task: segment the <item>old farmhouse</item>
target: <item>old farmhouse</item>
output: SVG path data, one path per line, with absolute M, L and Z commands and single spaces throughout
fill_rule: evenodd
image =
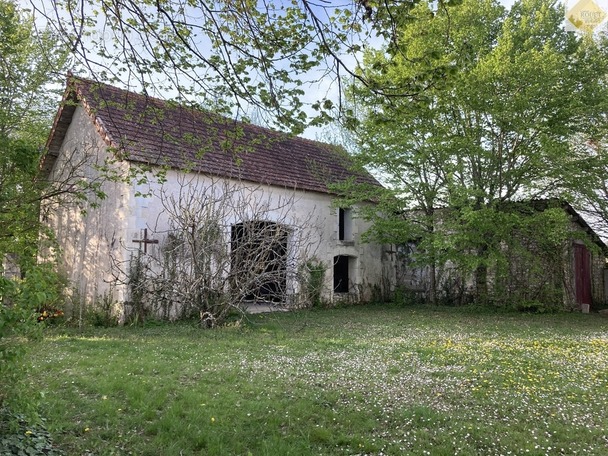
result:
M 360 242 L 367 223 L 355 217 L 356 208 L 335 208 L 329 185 L 351 177 L 373 185 L 379 185 L 368 173 L 351 171 L 347 155 L 337 147 L 288 135 L 84 79 L 70 78 L 49 138 L 43 168 L 52 181 L 68 182 L 79 190 L 68 205 L 65 201 L 50 213 L 47 223 L 55 232 L 64 270 L 70 281 L 74 299 L 87 304 L 111 302 L 120 317 L 144 292 L 149 300 L 162 302 L 154 309 L 175 317 L 189 298 L 210 304 L 211 297 L 228 290 L 242 302 L 273 301 L 297 305 L 312 296 L 329 301 L 354 298 L 365 299 L 389 284 L 395 271 L 382 245 Z M 311 290 L 311 269 L 321 275 L 320 290 Z M 143 270 L 154 279 L 137 288 Z

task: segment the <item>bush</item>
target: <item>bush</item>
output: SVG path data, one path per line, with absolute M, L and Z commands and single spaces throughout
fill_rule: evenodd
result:
M 303 267 L 303 290 L 306 295 L 306 299 L 311 307 L 318 307 L 322 306 L 322 294 L 327 266 L 323 263 L 317 260 L 308 260 Z
M 62 452 L 54 448 L 49 432 L 45 429 L 43 420 L 32 426 L 24 416 L 12 414 L 7 408 L 0 408 L 0 454 L 5 455 L 35 455 L 58 456 L 62 455 Z
M 106 293 L 97 300 L 91 308 L 87 309 L 86 316 L 86 321 L 94 327 L 112 327 L 118 325 L 118 319 L 114 312 L 115 303 L 110 293 Z
M 24 374 L 22 364 L 22 360 L 30 344 L 40 339 L 43 325 L 39 324 L 38 318 L 51 308 L 59 314 L 64 282 L 52 269 L 47 263 L 30 268 L 25 279 L 19 280 L 8 279 L 0 275 L 0 407 L 9 399 L 15 403 L 20 402 L 20 407 L 27 407 L 28 401 L 19 388 L 20 380 Z
M 557 312 L 561 307 L 561 305 L 551 305 L 538 300 L 522 300 L 514 302 L 513 307 L 516 311 L 527 313 L 534 313 L 538 314 L 553 313 Z
M 418 305 L 425 303 L 424 294 L 416 291 L 410 290 L 404 287 L 398 287 L 394 290 L 393 299 L 393 303 L 400 307 L 404 307 Z

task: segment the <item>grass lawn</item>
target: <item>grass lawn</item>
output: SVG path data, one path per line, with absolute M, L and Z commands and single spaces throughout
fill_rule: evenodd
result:
M 29 381 L 40 394 L 41 412 L 57 445 L 69 455 L 295 455 L 346 454 L 481 455 L 608 454 L 608 321 L 596 315 L 570 314 L 557 315 L 475 314 L 464 310 L 420 307 L 400 308 L 374 305 L 330 310 L 258 315 L 242 326 L 203 331 L 190 324 L 75 330 L 51 328 L 40 350 L 31 355 Z

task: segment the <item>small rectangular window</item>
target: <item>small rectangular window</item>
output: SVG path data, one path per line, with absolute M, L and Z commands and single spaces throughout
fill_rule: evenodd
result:
M 352 213 L 351 209 L 345 208 L 339 208 L 338 215 L 338 239 L 341 241 L 352 241 Z

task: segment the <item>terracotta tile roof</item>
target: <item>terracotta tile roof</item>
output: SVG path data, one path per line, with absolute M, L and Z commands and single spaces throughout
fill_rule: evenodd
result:
M 129 161 L 152 165 L 166 165 L 172 168 L 188 169 L 207 174 L 242 179 L 248 181 L 276 186 L 327 193 L 327 185 L 355 176 L 358 181 L 375 185 L 381 185 L 366 172 L 356 173 L 349 169 L 350 160 L 343 150 L 335 146 L 288 135 L 264 128 L 232 120 L 210 112 L 183 107 L 178 104 L 134 93 L 81 78 L 71 78 L 47 144 L 48 154 L 52 157 L 45 165 L 52 166 L 53 157 L 57 156 L 77 104 L 84 106 L 107 144 Z

